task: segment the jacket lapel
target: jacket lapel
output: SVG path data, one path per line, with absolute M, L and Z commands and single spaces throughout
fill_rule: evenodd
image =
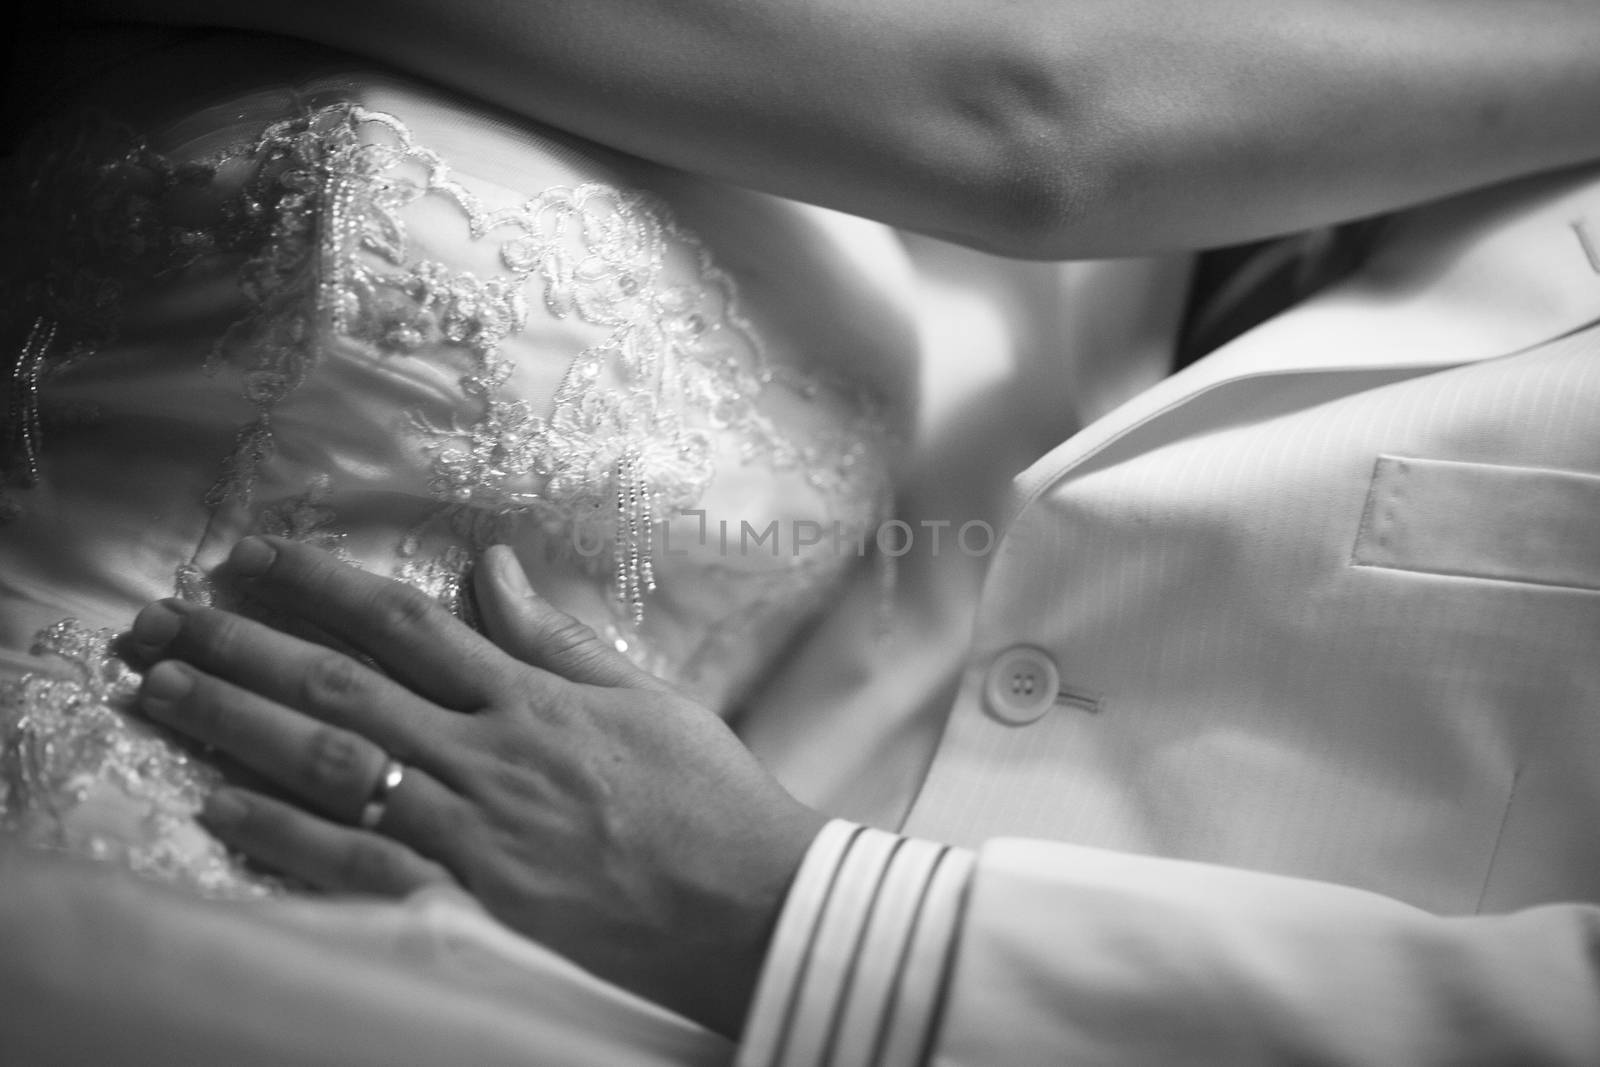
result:
M 1406 377 L 1523 350 L 1600 320 L 1600 171 L 1590 168 L 1508 185 L 1444 202 L 1396 218 L 1369 262 L 1357 275 L 1261 326 L 1140 395 L 1084 429 L 1018 476 L 1013 485 L 1011 519 L 1042 491 L 1064 477 L 1202 429 L 1216 421 L 1269 415 Z M 1248 384 L 1250 405 L 1233 402 L 1234 386 Z

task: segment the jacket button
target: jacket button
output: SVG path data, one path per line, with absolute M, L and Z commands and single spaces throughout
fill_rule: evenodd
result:
M 1038 720 L 1055 704 L 1060 686 L 1060 678 L 1054 662 L 1044 651 L 1028 646 L 1015 646 L 1000 653 L 988 669 L 985 681 L 985 697 L 989 710 L 994 717 L 1009 724 L 1024 725 Z

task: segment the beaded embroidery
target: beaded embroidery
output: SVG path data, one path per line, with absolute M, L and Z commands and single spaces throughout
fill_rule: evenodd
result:
M 138 873 L 188 886 L 212 896 L 263 896 L 280 884 L 245 867 L 213 839 L 196 834 L 193 820 L 207 793 L 220 781 L 221 774 L 155 725 L 131 719 L 129 711 L 140 678 L 112 653 L 113 631 L 88 629 L 70 619 L 42 631 L 33 652 L 54 657 L 71 667 L 71 677 L 32 672 L 0 687 L 0 826 L 35 846 L 74 852 L 123 864 Z M 80 815 L 82 807 L 105 789 L 118 793 L 118 807 L 131 809 L 136 818 L 137 833 L 105 833 Z
M 886 513 L 885 432 L 876 405 L 852 388 L 771 364 L 756 332 L 740 312 L 737 289 L 701 242 L 651 196 L 596 183 L 544 190 L 516 207 L 489 210 L 395 117 L 343 102 L 304 110 L 200 161 L 170 163 L 129 133 L 102 125 L 38 160 L 5 234 L 47 250 L 45 270 L 0 277 L 9 315 L 27 315 L 9 378 L 9 437 L 0 447 L 0 474 L 23 489 L 48 474 L 42 433 L 70 413 L 46 406 L 51 376 L 116 339 L 123 304 L 147 280 L 169 277 L 212 256 L 236 256 L 242 311 L 211 348 L 206 370 L 237 375 L 249 412 L 203 501 L 220 530 L 269 532 L 345 554 L 327 475 L 315 475 L 306 494 L 262 506 L 255 495 L 280 446 L 281 409 L 333 350 L 362 349 L 375 360 L 426 358 L 458 371 L 459 409 L 445 418 L 397 410 L 395 423 L 415 435 L 436 510 L 394 545 L 394 574 L 467 616 L 463 584 L 473 552 L 533 525 L 548 549 L 612 582 L 617 614 L 603 632 L 643 666 L 691 678 L 773 602 L 799 610 L 815 603 L 848 558 L 792 558 L 763 576 L 726 574 L 759 593 L 704 633 L 685 663 L 666 663 L 638 631 L 657 573 L 652 551 L 660 525 L 696 507 L 715 478 L 718 443 L 734 440 L 739 460 L 802 476 L 847 528 L 871 527 Z M 65 839 L 76 789 L 103 779 L 151 810 L 151 834 L 119 857 L 132 867 L 220 894 L 268 888 L 212 843 L 187 857 L 174 847 L 217 773 L 126 711 L 138 679 L 109 653 L 109 636 L 66 621 L 44 633 L 37 651 L 75 665 L 73 677 L 32 671 L 0 690 L 0 822 L 38 844 L 109 853 L 121 846 Z M 597 339 L 573 355 L 545 412 L 509 387 L 517 369 L 501 348 L 526 328 L 532 298 L 551 316 L 592 326 Z M 502 271 L 485 277 L 416 255 L 405 209 L 429 196 L 458 209 L 470 240 L 490 242 Z M 775 392 L 810 400 L 825 393 L 853 414 L 842 427 L 791 441 L 762 408 Z M 203 568 L 191 561 L 174 575 L 177 594 L 207 604 L 218 594 Z M 41 181 L 57 181 L 77 200 L 26 199 Z M 605 546 L 600 553 L 564 551 L 574 545 Z
M 653 581 L 650 527 L 694 506 L 713 477 L 711 432 L 737 433 L 746 461 L 764 460 L 777 469 L 802 469 L 813 486 L 838 495 L 863 492 L 849 475 L 882 429 L 868 417 L 843 440 L 799 446 L 787 439 L 756 405 L 764 390 L 783 387 L 813 397 L 823 383 L 769 366 L 757 336 L 738 311 L 736 288 L 702 244 L 650 196 L 595 184 L 545 190 L 516 209 L 488 210 L 393 116 L 340 102 L 271 125 L 256 139 L 200 161 L 172 165 L 131 138 L 110 164 L 89 165 L 82 138 L 42 172 L 99 176 L 87 199 L 129 226 L 118 240 L 62 240 L 52 277 L 79 279 L 70 292 L 11 284 L 7 289 L 46 308 L 19 352 L 11 383 L 21 437 L 7 453 L 7 468 L 24 467 L 26 484 L 37 478 L 38 376 L 58 320 L 77 324 L 68 351 L 80 357 L 114 334 L 123 289 L 137 273 L 167 274 L 216 249 L 246 252 L 240 285 L 252 308 L 216 342 L 210 365 L 237 367 L 256 417 L 241 427 L 206 504 L 249 503 L 258 471 L 274 450 L 273 410 L 311 375 L 324 345 L 349 337 L 390 355 L 455 348 L 469 357 L 460 384 L 477 417 L 441 426 L 412 415 L 433 460 L 433 490 L 448 510 L 470 505 L 481 513 L 455 525 L 479 549 L 505 531 L 505 519 L 530 514 L 586 544 L 610 544 L 615 589 L 637 623 Z M 526 324 L 525 287 L 537 275 L 548 312 L 603 327 L 609 334 L 572 360 L 546 417 L 503 391 L 512 370 L 498 346 Z M 444 197 L 461 211 L 473 241 L 496 237 L 505 276 L 484 279 L 409 255 L 405 207 L 426 196 Z M 175 188 L 201 189 L 241 166 L 249 172 L 235 193 L 220 192 L 215 233 L 170 224 L 158 207 Z M 107 264 L 84 281 L 83 263 Z
M 246 367 L 246 395 L 261 414 L 243 430 L 209 503 L 248 498 L 254 471 L 272 449 L 271 409 L 303 381 L 315 363 L 319 328 L 367 343 L 388 354 L 459 348 L 470 360 L 460 388 L 481 409 L 472 421 L 441 426 L 413 415 L 433 462 L 433 491 L 448 507 L 478 509 L 465 533 L 478 549 L 504 532 L 506 519 L 528 514 L 589 543 L 610 543 L 615 590 L 637 624 L 652 585 L 651 525 L 694 506 L 714 476 L 710 430 L 738 433 L 746 461 L 764 459 L 779 469 L 803 468 L 816 487 L 837 493 L 871 429 L 864 425 L 843 447 L 796 447 L 756 407 L 763 390 L 781 386 L 814 395 L 821 383 L 770 369 L 757 336 L 740 314 L 733 280 L 715 266 L 707 249 L 651 197 L 594 183 L 545 190 L 517 208 L 490 211 L 453 178 L 444 159 L 417 144 L 398 118 L 341 103 L 272 126 L 244 153 L 257 167 L 242 195 L 241 215 L 266 237 L 246 270 L 247 290 L 257 308 L 219 343 L 215 358 Z M 526 324 L 525 289 L 533 276 L 541 280 L 546 311 L 608 329 L 607 337 L 576 355 L 555 394 L 553 412 L 544 418 L 503 390 L 514 369 L 500 354 L 500 344 Z M 404 207 L 426 196 L 444 197 L 461 211 L 473 240 L 496 239 L 506 275 L 485 279 L 410 255 Z

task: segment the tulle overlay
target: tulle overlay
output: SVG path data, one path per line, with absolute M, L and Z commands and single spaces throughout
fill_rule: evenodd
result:
M 4 185 L 3 315 L 8 357 L 0 563 L 0 797 L 6 829 L 36 845 L 96 856 L 215 895 L 262 894 L 278 886 L 222 852 L 192 818 L 219 771 L 130 710 L 138 677 L 116 658 L 112 639 L 145 601 L 169 595 L 235 604 L 213 571 L 239 537 L 261 531 L 318 545 L 355 565 L 411 582 L 462 614 L 464 576 L 476 552 L 492 542 L 513 544 L 538 590 L 590 623 L 638 662 L 728 714 L 795 633 L 861 568 L 888 503 L 894 412 L 879 398 L 906 394 L 905 330 L 891 299 L 892 254 L 882 235 L 832 215 L 706 186 L 551 135 L 536 135 L 436 93 L 379 75 L 325 73 L 186 102 L 139 126 L 86 107 L 53 124 L 13 158 Z

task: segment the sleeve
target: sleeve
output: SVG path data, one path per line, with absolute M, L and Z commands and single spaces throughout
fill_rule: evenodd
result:
M 974 855 L 842 825 L 812 849 L 786 910 L 753 1007 L 740 1067 L 930 1063 L 979 1066 L 1047 1063 L 1080 1065 L 1378 1063 L 1399 1067 L 1452 1064 L 1579 1065 L 1600 1063 L 1600 908 L 1584 903 L 1554 904 L 1501 916 L 1441 917 L 1366 891 L 1299 879 L 1041 841 L 996 840 Z M 889 902 L 917 877 L 910 859 L 929 850 L 941 853 L 948 883 L 923 875 L 919 907 L 904 912 Z M 860 1057 L 851 1023 L 887 1007 L 875 1041 L 907 1059 Z M 890 968 L 875 954 L 898 947 L 900 961 Z
M 781 914 L 746 1025 L 737 1067 L 829 1065 L 836 1067 L 907 1067 L 925 1061 L 944 975 L 949 971 L 958 920 L 972 870 L 973 853 L 834 820 L 822 830 L 806 856 Z

